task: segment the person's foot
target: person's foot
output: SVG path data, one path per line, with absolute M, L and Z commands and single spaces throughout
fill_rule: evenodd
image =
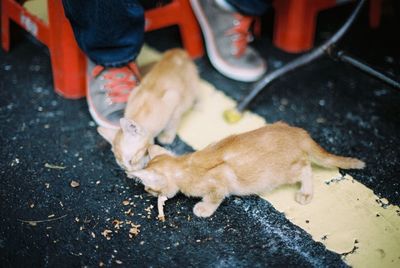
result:
M 119 126 L 119 119 L 123 117 L 124 112 L 130 92 L 138 85 L 140 76 L 137 66 L 133 62 L 123 67 L 113 68 L 107 68 L 95 64 L 88 60 L 87 75 L 87 100 L 90 113 L 97 124 L 104 127 L 117 129 Z
M 194 12 L 202 29 L 204 37 L 208 56 L 212 64 L 219 72 L 232 79 L 240 81 L 249 82 L 258 80 L 266 71 L 266 63 L 255 50 L 247 45 L 252 38 L 249 28 L 254 18 L 248 16 L 244 16 L 239 14 L 222 8 L 217 4 L 215 0 L 190 0 Z

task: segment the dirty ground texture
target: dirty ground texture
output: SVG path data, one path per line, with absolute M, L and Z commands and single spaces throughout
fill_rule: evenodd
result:
M 232 197 L 224 201 L 213 217 L 206 219 L 195 218 L 192 209 L 197 200 L 179 196 L 167 202 L 165 209 L 167 220 L 163 223 L 157 221 L 156 199 L 145 193 L 141 185 L 126 178 L 113 159 L 109 145 L 97 134 L 95 125 L 88 112 L 85 100 L 66 100 L 53 93 L 50 63 L 46 49 L 29 39 L 23 38 L 14 44 L 10 53 L 0 52 L 0 184 L 0 261 L 3 267 L 49 266 L 54 267 L 113 265 L 130 266 L 260 267 L 337 267 L 346 266 L 339 255 L 326 250 L 322 244 L 314 242 L 308 234 L 288 221 L 267 202 L 257 197 Z M 268 122 L 282 120 L 307 129 L 320 144 L 334 153 L 356 156 L 367 161 L 368 169 L 349 173 L 358 180 L 392 203 L 399 205 L 399 134 L 400 94 L 393 89 L 345 64 L 323 58 L 280 79 L 258 97 L 250 109 L 266 118 Z M 390 16 L 385 17 L 382 26 L 377 30 L 368 29 L 365 13 L 340 45 L 355 55 L 400 79 L 400 40 Z M 207 58 L 196 61 L 203 77 L 234 98 L 239 100 L 246 92 L 248 84 L 234 82 L 223 77 L 212 69 Z M 321 13 L 318 40 L 322 40 L 332 33 L 349 12 L 348 6 Z M 272 47 L 267 33 L 257 44 L 269 61 L 272 70 L 293 57 Z M 179 44 L 175 36 L 176 28 L 147 34 L 148 42 L 162 49 Z M 192 149 L 177 139 L 171 147 L 176 153 L 188 152 Z

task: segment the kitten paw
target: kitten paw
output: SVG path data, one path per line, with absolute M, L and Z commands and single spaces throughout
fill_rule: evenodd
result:
M 311 202 L 311 201 L 313 197 L 313 195 L 311 194 L 306 194 L 301 192 L 297 192 L 295 196 L 295 200 L 299 203 L 303 205 L 305 205 Z
M 162 144 L 172 144 L 174 140 L 176 135 L 174 134 L 172 135 L 168 133 L 164 133 L 164 132 L 160 134 L 157 138 L 158 141 Z
M 212 215 L 215 211 L 215 209 L 213 205 L 204 202 L 200 202 L 196 204 L 193 209 L 194 214 L 198 217 L 208 217 Z

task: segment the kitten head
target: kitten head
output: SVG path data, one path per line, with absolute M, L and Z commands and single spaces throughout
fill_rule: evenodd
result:
M 101 127 L 98 128 L 98 133 L 111 144 L 117 163 L 124 169 L 128 171 L 138 170 L 144 167 L 149 160 L 147 154 L 147 150 L 149 143 L 149 138 L 145 130 L 135 122 L 125 118 L 120 118 L 120 129 L 113 129 Z
M 146 168 L 142 170 L 136 171 L 131 172 L 130 174 L 138 178 L 145 186 L 145 190 L 154 196 L 162 195 L 171 198 L 178 193 L 179 189 L 175 182 L 174 178 L 170 171 L 174 169 L 173 168 L 172 163 L 174 158 L 170 156 L 174 155 L 167 150 L 157 145 L 151 145 L 149 148 L 149 153 L 151 160 Z

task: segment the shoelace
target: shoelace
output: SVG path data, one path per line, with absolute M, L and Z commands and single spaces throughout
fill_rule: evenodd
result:
M 126 66 L 117 68 L 109 68 L 103 76 L 108 82 L 104 84 L 104 88 L 107 92 L 109 98 L 112 103 L 123 103 L 127 102 L 129 95 L 131 91 L 138 83 L 140 79 L 140 74 L 138 68 L 135 63 L 130 63 Z M 92 77 L 97 77 L 106 69 L 102 66 L 96 65 L 92 72 Z
M 241 15 L 237 13 L 233 15 L 235 18 L 234 22 L 234 26 L 226 31 L 225 35 L 233 36 L 232 43 L 233 41 L 233 49 L 232 54 L 238 58 L 242 56 L 246 50 L 248 42 L 250 42 L 253 38 L 249 30 L 250 27 L 253 20 L 253 17 Z

